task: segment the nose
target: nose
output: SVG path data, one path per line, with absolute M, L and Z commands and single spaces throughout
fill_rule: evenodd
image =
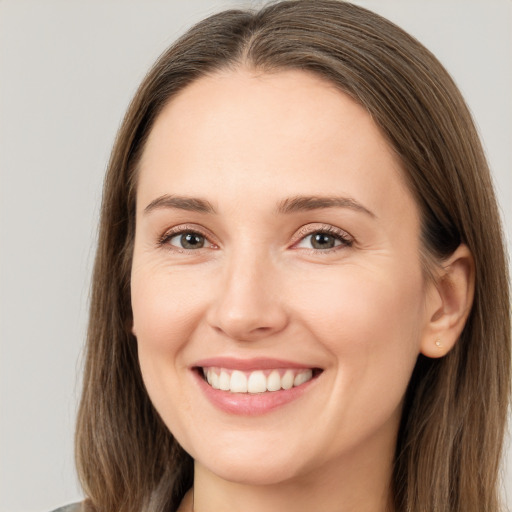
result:
M 283 293 L 280 289 L 279 271 L 266 255 L 244 254 L 232 255 L 222 272 L 219 290 L 211 304 L 207 317 L 210 327 L 236 341 L 254 341 L 277 334 L 285 328 L 288 323 L 288 317 Z

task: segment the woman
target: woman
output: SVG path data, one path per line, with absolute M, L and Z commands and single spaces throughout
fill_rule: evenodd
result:
M 510 327 L 508 281 L 499 218 L 486 162 L 470 116 L 457 88 L 437 60 L 415 40 L 381 17 L 347 3 L 320 0 L 276 3 L 256 13 L 229 10 L 197 24 L 162 56 L 145 79 L 128 110 L 113 151 L 106 179 L 99 243 L 94 276 L 84 386 L 76 437 L 78 469 L 86 495 L 85 509 L 101 511 L 176 510 L 287 510 L 498 511 L 497 478 L 510 386 Z

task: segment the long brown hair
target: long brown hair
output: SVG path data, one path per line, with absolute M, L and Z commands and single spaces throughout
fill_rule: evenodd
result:
M 474 303 L 464 331 L 454 349 L 442 359 L 429 359 L 420 355 L 406 394 L 395 459 L 392 490 L 396 511 L 497 512 L 499 508 L 497 480 L 510 391 L 510 308 L 508 279 L 500 221 L 487 163 L 468 108 L 453 81 L 435 57 L 416 40 L 385 19 L 362 8 L 334 0 L 302 0 L 274 3 L 257 12 L 230 10 L 212 16 L 193 27 L 160 57 L 141 85 L 128 110 L 114 146 L 105 181 L 98 249 L 94 270 L 83 390 L 76 435 L 76 459 L 88 507 L 98 512 L 137 512 L 146 507 L 154 511 L 175 510 L 194 479 L 192 460 L 176 442 L 153 408 L 142 381 L 135 338 L 131 333 L 130 272 L 135 225 L 135 193 L 138 161 L 156 117 L 170 99 L 195 79 L 223 68 L 248 67 L 271 73 L 286 69 L 301 69 L 321 75 L 366 108 L 400 158 L 406 179 L 422 213 L 423 261 L 440 263 L 464 241 L 474 256 L 476 279 Z

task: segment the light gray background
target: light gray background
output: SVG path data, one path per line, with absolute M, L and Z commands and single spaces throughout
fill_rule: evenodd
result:
M 73 466 L 72 448 L 74 420 L 80 385 L 80 359 L 86 323 L 89 279 L 93 258 L 102 178 L 113 139 L 131 96 L 151 63 L 177 35 L 206 14 L 235 5 L 258 5 L 262 2 L 129 0 L 30 0 L 0 0 L 0 341 L 0 511 L 11 512 L 45 511 L 81 497 Z M 361 0 L 357 3 L 380 12 L 416 36 L 439 57 L 456 79 L 477 119 L 494 175 L 510 241 L 512 237 L 512 35 L 512 0 Z M 512 452 L 507 448 L 508 469 L 504 476 L 509 505 L 512 509 Z

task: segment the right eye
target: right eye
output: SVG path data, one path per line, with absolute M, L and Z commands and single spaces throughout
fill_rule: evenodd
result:
M 173 234 L 165 240 L 165 243 L 181 249 L 189 250 L 193 250 L 203 248 L 207 241 L 205 237 L 201 234 L 196 232 L 190 231 L 184 231 L 184 232 Z

